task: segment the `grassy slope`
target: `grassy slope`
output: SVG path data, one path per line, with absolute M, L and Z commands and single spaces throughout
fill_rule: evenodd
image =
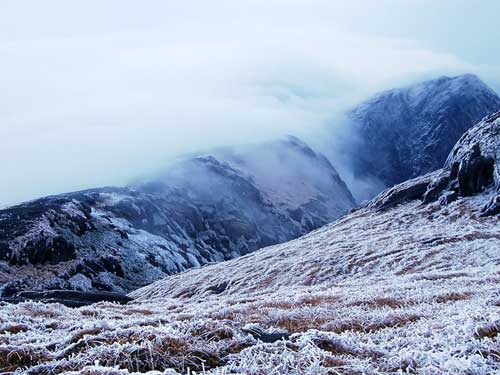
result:
M 364 209 L 295 241 L 265 249 L 238 259 L 188 271 L 134 292 L 139 301 L 125 307 L 105 303 L 79 309 L 30 303 L 0 306 L 0 368 L 40 374 L 73 371 L 89 374 L 122 374 L 170 369 L 164 373 L 187 373 L 188 369 L 216 374 L 244 373 L 249 374 L 490 374 L 500 370 L 500 346 L 496 338 L 500 330 L 500 227 L 496 217 L 478 218 L 477 209 L 488 199 L 486 195 L 461 200 L 446 207 L 436 205 L 420 206 L 415 202 L 381 213 Z M 265 334 L 283 339 L 268 343 L 259 342 L 259 334 Z

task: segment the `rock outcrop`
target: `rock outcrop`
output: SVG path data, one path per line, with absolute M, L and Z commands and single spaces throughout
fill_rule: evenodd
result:
M 481 210 L 482 215 L 486 216 L 500 213 L 500 111 L 492 115 L 488 116 L 464 134 L 453 148 L 442 168 L 426 175 L 405 182 L 383 192 L 370 203 L 371 207 L 382 210 L 392 207 L 410 200 L 421 199 L 424 204 L 439 201 L 441 205 L 446 205 L 461 197 L 466 197 L 485 192 L 490 191 L 492 195 L 491 200 Z

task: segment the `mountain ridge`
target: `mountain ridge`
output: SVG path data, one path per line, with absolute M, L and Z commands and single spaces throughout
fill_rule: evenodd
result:
M 348 116 L 352 123 L 351 141 L 347 144 L 353 148 L 346 151 L 352 164 L 355 176 L 359 179 L 373 179 L 381 182 L 388 187 L 440 168 L 454 145 L 462 135 L 466 131 L 485 116 L 500 109 L 500 97 L 475 75 L 467 74 L 450 78 L 445 76 L 397 89 L 388 90 L 377 94 L 353 109 Z M 373 196 L 380 191 L 373 191 L 369 195 Z
M 155 179 L 123 188 L 112 187 L 93 189 L 47 197 L 5 209 L 0 211 L 0 280 L 4 283 L 3 294 L 8 296 L 20 290 L 33 289 L 57 289 L 129 291 L 171 274 L 208 263 L 230 259 L 266 246 L 295 238 L 340 216 L 355 205 L 352 195 L 329 162 L 306 145 L 295 139 L 288 138 L 283 141 L 270 142 L 263 145 L 250 147 L 244 152 L 233 153 L 246 163 L 238 164 L 229 158 L 225 162 L 223 153 L 195 157 L 177 163 Z M 281 169 L 277 170 L 261 163 L 262 154 L 268 163 L 281 164 Z

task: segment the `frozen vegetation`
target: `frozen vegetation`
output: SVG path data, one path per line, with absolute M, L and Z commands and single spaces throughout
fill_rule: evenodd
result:
M 500 370 L 498 334 L 500 330 L 500 227 L 496 216 L 480 216 L 480 209 L 494 192 L 490 191 L 442 206 L 437 202 L 426 205 L 413 201 L 382 212 L 372 207 L 364 208 L 334 223 L 294 241 L 268 248 L 234 260 L 188 271 L 165 279 L 133 293 L 137 300 L 125 306 L 103 303 L 77 309 L 34 303 L 2 306 L 0 310 L 0 366 L 3 372 L 15 371 L 28 374 L 55 374 L 73 371 L 80 374 L 178 373 L 235 374 L 390 374 L 407 373 L 430 374 L 489 374 Z
M 76 309 L 31 302 L 0 306 L 0 367 L 2 371 L 32 374 L 128 374 L 132 373 L 167 374 L 203 373 L 208 374 L 448 374 L 479 375 L 500 372 L 500 229 L 498 216 L 489 210 L 498 200 L 499 185 L 500 112 L 481 122 L 462 137 L 442 169 L 423 177 L 408 181 L 384 192 L 369 204 L 335 222 L 290 242 L 266 248 L 239 258 L 187 271 L 164 279 L 131 293 L 135 300 L 126 305 L 102 303 Z
M 485 375 L 500 373 L 500 195 L 500 112 L 485 119 L 462 136 L 442 168 L 389 189 L 369 203 L 340 219 L 293 241 L 265 248 L 235 259 L 188 270 L 132 292 L 133 301 L 123 306 L 107 302 L 73 309 L 61 305 L 30 302 L 0 305 L 0 372 L 21 374 L 148 374 L 265 375 L 307 374 L 314 375 L 358 374 Z

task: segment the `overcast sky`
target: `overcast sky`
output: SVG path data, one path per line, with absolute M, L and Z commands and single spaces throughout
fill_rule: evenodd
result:
M 263 140 L 285 133 L 304 134 L 333 124 L 334 115 L 380 89 L 385 89 L 444 74 L 476 73 L 498 92 L 500 87 L 500 32 L 498 25 L 500 2 L 492 0 L 361 0 L 357 1 L 333 0 L 179 1 L 75 0 L 0 0 L 0 206 L 50 194 L 103 185 L 124 184 L 130 179 L 159 168 L 175 155 L 220 145 Z

